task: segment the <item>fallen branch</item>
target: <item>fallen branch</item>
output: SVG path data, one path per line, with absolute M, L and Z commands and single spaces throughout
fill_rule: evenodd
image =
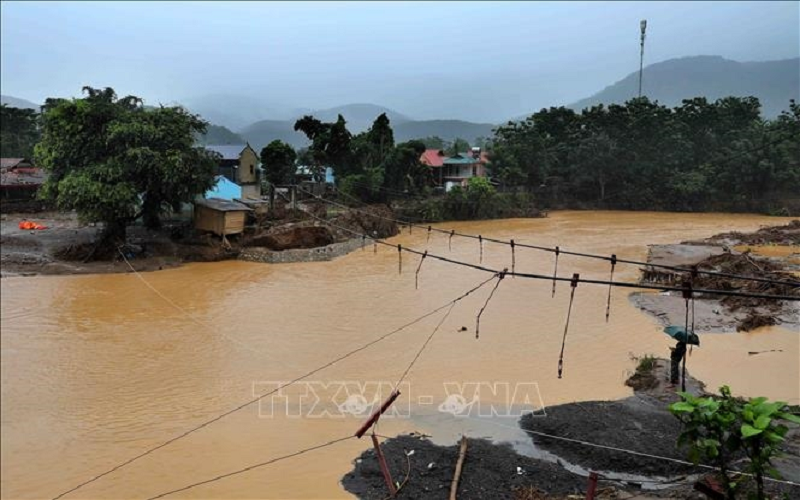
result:
M 459 456 L 457 462 L 453 479 L 451 484 L 449 500 L 456 500 L 456 497 L 458 486 L 467 449 L 467 440 L 466 436 L 462 436 L 460 447 Z

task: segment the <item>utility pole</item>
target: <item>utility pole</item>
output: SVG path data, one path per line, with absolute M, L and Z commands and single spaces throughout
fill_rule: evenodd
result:
M 640 59 L 639 82 L 638 97 L 641 98 L 642 94 L 642 83 L 643 61 L 644 52 L 645 34 L 646 30 L 647 22 L 646 20 L 641 20 L 640 23 L 641 36 L 640 37 Z

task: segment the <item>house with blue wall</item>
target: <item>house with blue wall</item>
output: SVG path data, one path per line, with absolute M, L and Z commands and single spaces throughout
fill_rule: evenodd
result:
M 226 200 L 242 199 L 242 187 L 232 181 L 223 175 L 219 175 L 215 177 L 216 183 L 214 187 L 206 192 L 204 196 L 206 198 L 216 198 Z

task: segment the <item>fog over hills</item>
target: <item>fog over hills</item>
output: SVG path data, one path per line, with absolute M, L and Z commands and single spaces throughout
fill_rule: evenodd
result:
M 258 149 L 276 138 L 299 148 L 308 144 L 305 134 L 293 130 L 295 121 L 304 115 L 312 115 L 323 121 L 335 121 L 340 114 L 346 119 L 349 130 L 355 134 L 367 130 L 378 115 L 386 113 L 393 127 L 396 142 L 435 136 L 451 141 L 458 137 L 472 142 L 479 137 L 490 137 L 496 124 L 447 119 L 419 120 L 400 111 L 375 104 L 355 103 L 315 110 L 296 106 L 302 103 L 273 104 L 266 98 L 226 94 L 212 94 L 204 96 L 175 100 L 214 125 L 202 142 L 229 142 L 245 140 Z M 762 113 L 765 118 L 773 118 L 788 107 L 790 99 L 800 100 L 800 58 L 758 62 L 737 62 L 718 56 L 694 56 L 666 60 L 646 66 L 643 72 L 643 95 L 667 106 L 679 105 L 682 99 L 704 96 L 711 100 L 731 95 L 758 97 L 762 104 Z M 577 110 L 597 104 L 622 103 L 638 94 L 638 72 L 634 72 L 591 96 L 569 105 Z M 36 108 L 37 104 L 20 98 L 3 95 L 2 103 L 17 107 Z M 522 119 L 537 110 L 531 110 L 512 119 Z

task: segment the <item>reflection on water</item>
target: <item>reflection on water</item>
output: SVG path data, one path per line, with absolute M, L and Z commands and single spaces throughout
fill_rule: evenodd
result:
M 419 291 L 414 288 L 415 259 L 405 255 L 403 275 L 397 273 L 397 252 L 381 248 L 376 256 L 369 248 L 328 263 L 272 265 L 237 262 L 202 264 L 142 275 L 169 303 L 131 274 L 2 279 L 2 497 L 37 498 L 51 496 L 252 397 L 256 383 L 291 379 L 452 299 L 487 277 L 481 273 L 428 259 L 421 270 Z M 511 427 L 485 425 L 436 411 L 450 393 L 447 382 L 536 383 L 544 404 L 625 397 L 630 391 L 621 383 L 632 366 L 628 353 L 655 353 L 666 357 L 670 343 L 654 320 L 632 307 L 624 290 L 614 289 L 610 322 L 605 322 L 606 287 L 582 285 L 577 288 L 561 381 L 556 376 L 569 287 L 561 283 L 551 299 L 550 283 L 506 278 L 481 319 L 481 340 L 474 339 L 475 316 L 489 292 L 488 287 L 459 303 L 408 376 L 411 390 L 397 402 L 411 407 L 413 418 L 381 420 L 381 434 L 417 430 L 449 444 L 462 432 L 527 446 L 510 417 L 502 420 Z M 254 405 L 100 480 L 77 493 L 76 498 L 141 498 L 354 432 L 361 419 L 353 417 L 306 419 L 280 417 L 262 418 Z M 600 212 L 559 212 L 546 219 L 469 222 L 442 225 L 484 236 L 643 259 L 648 243 L 670 243 L 730 230 L 747 231 L 786 220 L 749 215 Z M 689 370 L 714 388 L 726 382 L 738 393 L 799 401 L 798 332 L 772 326 L 747 334 L 707 335 L 688 361 Z M 319 451 L 183 493 L 184 498 L 331 498 L 348 498 L 337 482 L 367 442 L 352 440 Z M 396 381 L 441 317 L 436 315 L 314 376 L 317 381 Z M 446 235 L 433 235 L 428 244 L 424 231 L 398 236 L 393 242 L 478 263 L 478 241 L 455 238 L 449 253 Z M 607 279 L 608 262 L 561 256 L 559 274 Z M 516 253 L 516 270 L 552 274 L 552 254 L 519 249 Z M 496 269 L 510 266 L 510 248 L 485 242 L 483 263 Z M 619 265 L 614 279 L 636 280 L 637 268 Z M 480 400 L 503 404 L 504 394 L 481 391 Z M 752 357 L 747 352 L 780 349 Z

